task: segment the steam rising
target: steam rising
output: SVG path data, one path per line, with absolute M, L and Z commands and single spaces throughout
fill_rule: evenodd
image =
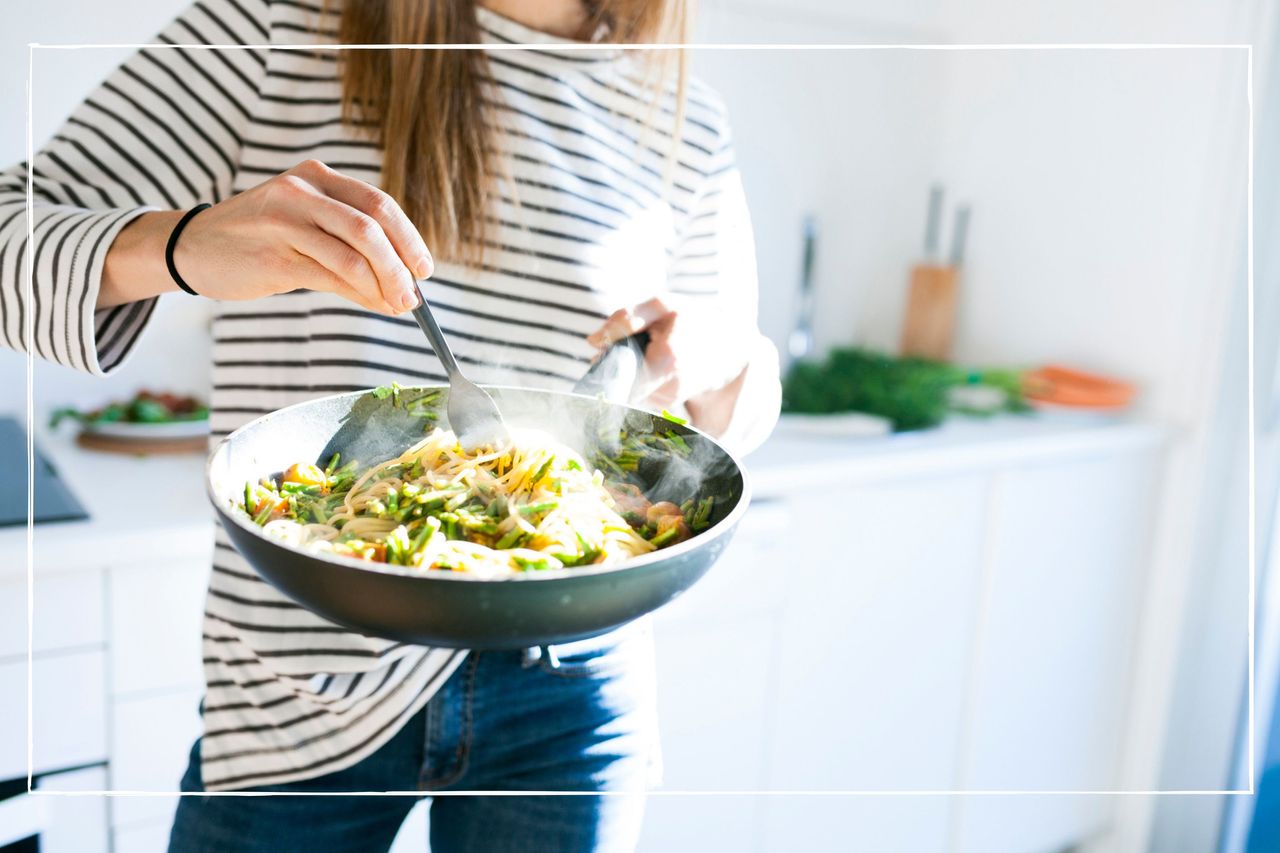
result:
M 617 456 L 619 435 L 624 432 L 634 435 L 662 434 L 668 430 L 679 436 L 688 447 L 689 453 L 651 451 L 641 463 L 634 478 L 651 501 L 670 501 L 677 504 L 711 494 L 717 498 L 712 517 L 716 521 L 730 509 L 738 496 L 727 494 L 738 470 L 732 458 L 714 443 L 688 429 L 664 418 L 601 399 L 594 405 L 567 400 L 552 393 L 505 394 L 495 390 L 495 398 L 506 422 L 511 426 L 543 430 L 591 460 L 600 452 L 609 457 Z
M 600 356 L 573 390 L 579 395 L 598 398 L 595 404 L 529 386 L 531 377 L 501 364 L 487 364 L 489 376 L 506 374 L 512 388 L 506 391 L 486 382 L 507 427 L 540 430 L 580 453 L 587 461 L 595 460 L 598 453 L 610 458 L 617 457 L 619 433 L 643 436 L 673 432 L 688 446 L 687 455 L 654 447 L 631 478 L 651 500 L 677 503 L 712 495 L 716 498 L 711 517 L 714 522 L 725 516 L 740 496 L 734 486 L 738 468 L 729 456 L 713 442 L 676 423 L 616 401 L 626 401 L 640 385 L 646 335 L 618 341 Z M 339 444 L 359 438 L 357 443 L 368 444 L 376 437 L 384 442 L 392 433 L 405 434 L 400 426 L 387 430 L 387 407 L 378 405 L 364 417 L 356 417 L 343 437 L 336 436 L 326 453 L 342 449 Z M 399 454 L 403 447 L 360 453 L 361 461 L 367 464 Z M 448 426 L 445 392 L 433 406 L 438 413 L 437 425 Z M 406 387 L 402 393 L 408 399 L 417 391 Z M 546 385 L 560 385 L 556 380 L 547 378 Z M 607 479 L 618 479 L 606 468 Z

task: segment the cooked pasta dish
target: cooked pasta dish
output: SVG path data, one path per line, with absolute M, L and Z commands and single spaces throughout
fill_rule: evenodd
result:
M 345 463 L 337 453 L 323 466 L 299 461 L 277 476 L 246 485 L 241 508 L 268 534 L 296 547 L 353 558 L 427 570 L 448 570 L 495 577 L 525 571 L 617 563 L 684 540 L 708 526 L 713 500 L 650 503 L 633 483 L 606 481 L 605 474 L 571 449 L 539 431 L 514 429 L 510 444 L 471 455 L 462 450 L 454 432 L 436 428 L 396 458 L 362 469 L 355 460 Z M 621 476 L 639 458 L 634 448 L 602 463 Z

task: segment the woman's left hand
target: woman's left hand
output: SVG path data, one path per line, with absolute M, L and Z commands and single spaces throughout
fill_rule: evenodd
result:
M 715 317 L 672 302 L 664 298 L 653 298 L 630 308 L 620 309 L 610 316 L 600 328 L 587 337 L 589 343 L 602 350 L 617 341 L 643 331 L 649 332 L 650 341 L 645 354 L 645 375 L 638 398 L 652 408 L 669 408 L 693 401 L 726 388 L 738 378 L 747 365 L 746 349 L 738 344 L 739 332 Z

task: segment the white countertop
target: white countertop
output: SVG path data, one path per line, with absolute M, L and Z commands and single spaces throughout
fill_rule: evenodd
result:
M 878 437 L 848 438 L 812 435 L 784 420 L 769 441 L 745 460 L 756 498 L 773 498 L 795 490 L 849 483 L 929 475 L 1071 455 L 1156 445 L 1161 439 L 1162 429 L 1149 424 L 1071 415 L 1035 415 L 981 419 L 957 418 L 935 430 Z M 209 554 L 213 514 L 205 496 L 203 477 L 204 455 L 137 457 L 87 451 L 76 446 L 69 431 L 53 434 L 37 429 L 37 442 L 91 516 L 87 521 L 37 524 L 34 534 L 34 568 L 39 572 L 71 571 L 129 562 L 133 556 L 185 558 Z M 0 579 L 26 573 L 27 531 L 22 526 L 0 529 Z
M 83 450 L 75 444 L 72 430 L 62 430 L 55 434 L 36 428 L 36 444 L 90 515 L 89 520 L 40 524 L 34 527 L 33 565 L 37 572 L 71 571 L 129 562 L 132 556 L 189 558 L 210 552 L 212 541 L 212 511 L 204 494 L 204 454 L 193 454 L 139 457 Z M 0 528 L 0 578 L 26 574 L 27 529 L 23 526 Z
M 785 415 L 769 441 L 745 459 L 755 498 L 768 498 L 798 490 L 848 483 L 923 476 L 1016 464 L 1074 454 L 1102 452 L 1130 447 L 1153 447 L 1161 441 L 1165 431 L 1156 425 L 1088 414 L 1056 413 L 1049 414 L 1001 415 L 987 418 L 955 417 L 936 429 L 872 437 L 846 438 L 814 434 L 790 423 Z

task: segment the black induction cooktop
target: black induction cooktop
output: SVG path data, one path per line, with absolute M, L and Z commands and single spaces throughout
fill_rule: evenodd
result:
M 27 518 L 27 485 L 26 430 L 15 418 L 0 416 L 0 472 L 4 472 L 4 486 L 0 490 L 0 527 L 26 524 Z M 54 467 L 42 456 L 38 444 L 35 449 L 34 480 L 34 519 L 36 523 L 82 520 L 88 518 L 87 513 L 58 474 Z

